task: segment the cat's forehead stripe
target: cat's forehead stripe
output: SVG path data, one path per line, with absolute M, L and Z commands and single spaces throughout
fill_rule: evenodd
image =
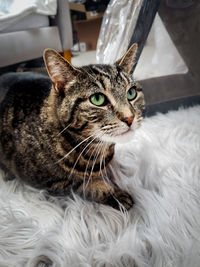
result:
M 130 82 L 130 80 L 124 73 L 120 72 L 119 74 L 123 81 L 124 80 L 126 83 L 127 86 Z
M 118 86 L 120 86 L 120 85 L 127 88 L 130 83 L 134 83 L 133 82 L 130 76 L 129 78 L 129 75 L 122 71 L 123 70 L 119 67 L 114 65 L 92 65 L 88 66 L 83 66 L 84 70 L 94 78 L 93 82 L 95 86 L 96 87 L 97 87 L 101 90 L 106 91 L 112 89 L 114 84 L 117 82 Z
M 111 78 L 112 74 L 110 70 L 111 69 L 106 69 L 107 72 L 106 72 L 102 69 L 101 68 L 96 66 L 97 65 L 92 65 L 94 66 L 91 66 L 89 70 L 90 72 L 91 73 L 96 75 L 92 77 L 96 78 L 95 79 L 95 83 L 99 88 L 104 90 L 105 91 L 109 88 L 111 87 Z M 105 69 L 105 66 L 104 67 Z
M 96 70 L 95 71 L 96 76 L 98 74 L 100 75 L 100 79 L 99 80 L 104 88 L 105 91 L 107 87 L 108 88 L 111 88 L 112 84 L 112 79 L 114 78 L 116 82 L 120 77 L 121 82 L 125 82 L 126 86 L 131 83 L 131 80 L 126 73 L 123 73 L 121 69 L 117 66 L 112 66 L 112 67 L 104 65 L 103 68 L 100 68 L 100 66 L 93 65 L 92 67 L 92 71 Z
M 105 77 L 101 77 L 101 78 L 102 85 L 103 83 L 106 91 L 106 88 L 111 88 L 111 82 L 110 78 L 108 78 L 104 76 Z
M 103 81 L 104 80 L 96 80 L 96 84 L 99 85 L 97 86 L 106 91 L 106 87 Z
M 100 74 L 106 76 L 104 77 L 110 78 L 109 74 L 104 71 L 96 66 L 93 66 L 93 70 L 97 70 L 95 71 L 100 72 L 95 74 Z

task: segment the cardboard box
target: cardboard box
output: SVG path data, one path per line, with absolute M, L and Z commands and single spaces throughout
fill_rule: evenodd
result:
M 80 51 L 85 51 L 96 50 L 97 43 L 101 26 L 102 20 L 102 18 L 98 18 L 90 20 L 75 21 L 74 24 L 75 30 L 77 33 L 78 40 Z
M 84 4 L 70 2 L 69 4 L 70 10 L 71 10 L 84 13 L 87 20 L 99 18 L 102 18 L 103 17 L 103 13 L 99 13 L 94 10 L 95 11 L 87 11 Z

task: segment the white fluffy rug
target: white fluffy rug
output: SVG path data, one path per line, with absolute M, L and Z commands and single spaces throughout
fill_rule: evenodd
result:
M 200 105 L 189 109 L 170 112 L 165 115 L 160 114 L 144 120 L 142 127 L 138 130 L 131 143 L 117 147 L 115 162 L 113 162 L 113 171 L 123 187 L 127 188 L 134 198 L 136 203 L 130 211 L 124 214 L 106 206 L 87 203 L 78 198 L 74 200 L 57 200 L 53 198 L 47 200 L 44 194 L 23 186 L 14 181 L 4 183 L 0 178 L 0 266 L 6 267 L 19 266 L 41 266 L 72 267 L 81 266 L 86 267 L 93 266 L 98 267 L 102 266 L 111 267 L 119 266 L 178 267 L 200 267 Z

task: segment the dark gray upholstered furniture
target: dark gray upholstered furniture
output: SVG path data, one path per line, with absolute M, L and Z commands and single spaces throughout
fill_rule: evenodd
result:
M 158 111 L 165 112 L 171 109 L 176 109 L 181 106 L 188 106 L 198 104 L 200 104 L 200 0 L 143 0 L 141 3 L 141 8 L 136 26 L 133 33 L 130 45 L 136 41 L 139 45 L 139 52 L 137 56 L 139 57 L 151 27 L 156 12 L 158 12 L 171 38 L 190 71 L 186 74 L 173 75 L 149 79 L 140 81 L 143 87 L 147 104 L 147 108 L 146 112 L 148 116 Z

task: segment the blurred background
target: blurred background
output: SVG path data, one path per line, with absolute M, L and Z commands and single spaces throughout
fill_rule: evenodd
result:
M 69 61 L 76 66 L 98 63 L 113 63 L 122 56 L 132 43 L 137 42 L 139 46 L 133 76 L 142 84 L 147 105 L 146 115 L 152 115 L 158 111 L 163 112 L 183 106 L 190 106 L 200 103 L 200 57 L 199 53 L 200 45 L 200 0 L 87 0 L 0 0 L 0 75 L 11 71 L 18 72 L 33 71 L 47 75 L 42 58 L 43 50 L 48 47 L 56 49 Z

